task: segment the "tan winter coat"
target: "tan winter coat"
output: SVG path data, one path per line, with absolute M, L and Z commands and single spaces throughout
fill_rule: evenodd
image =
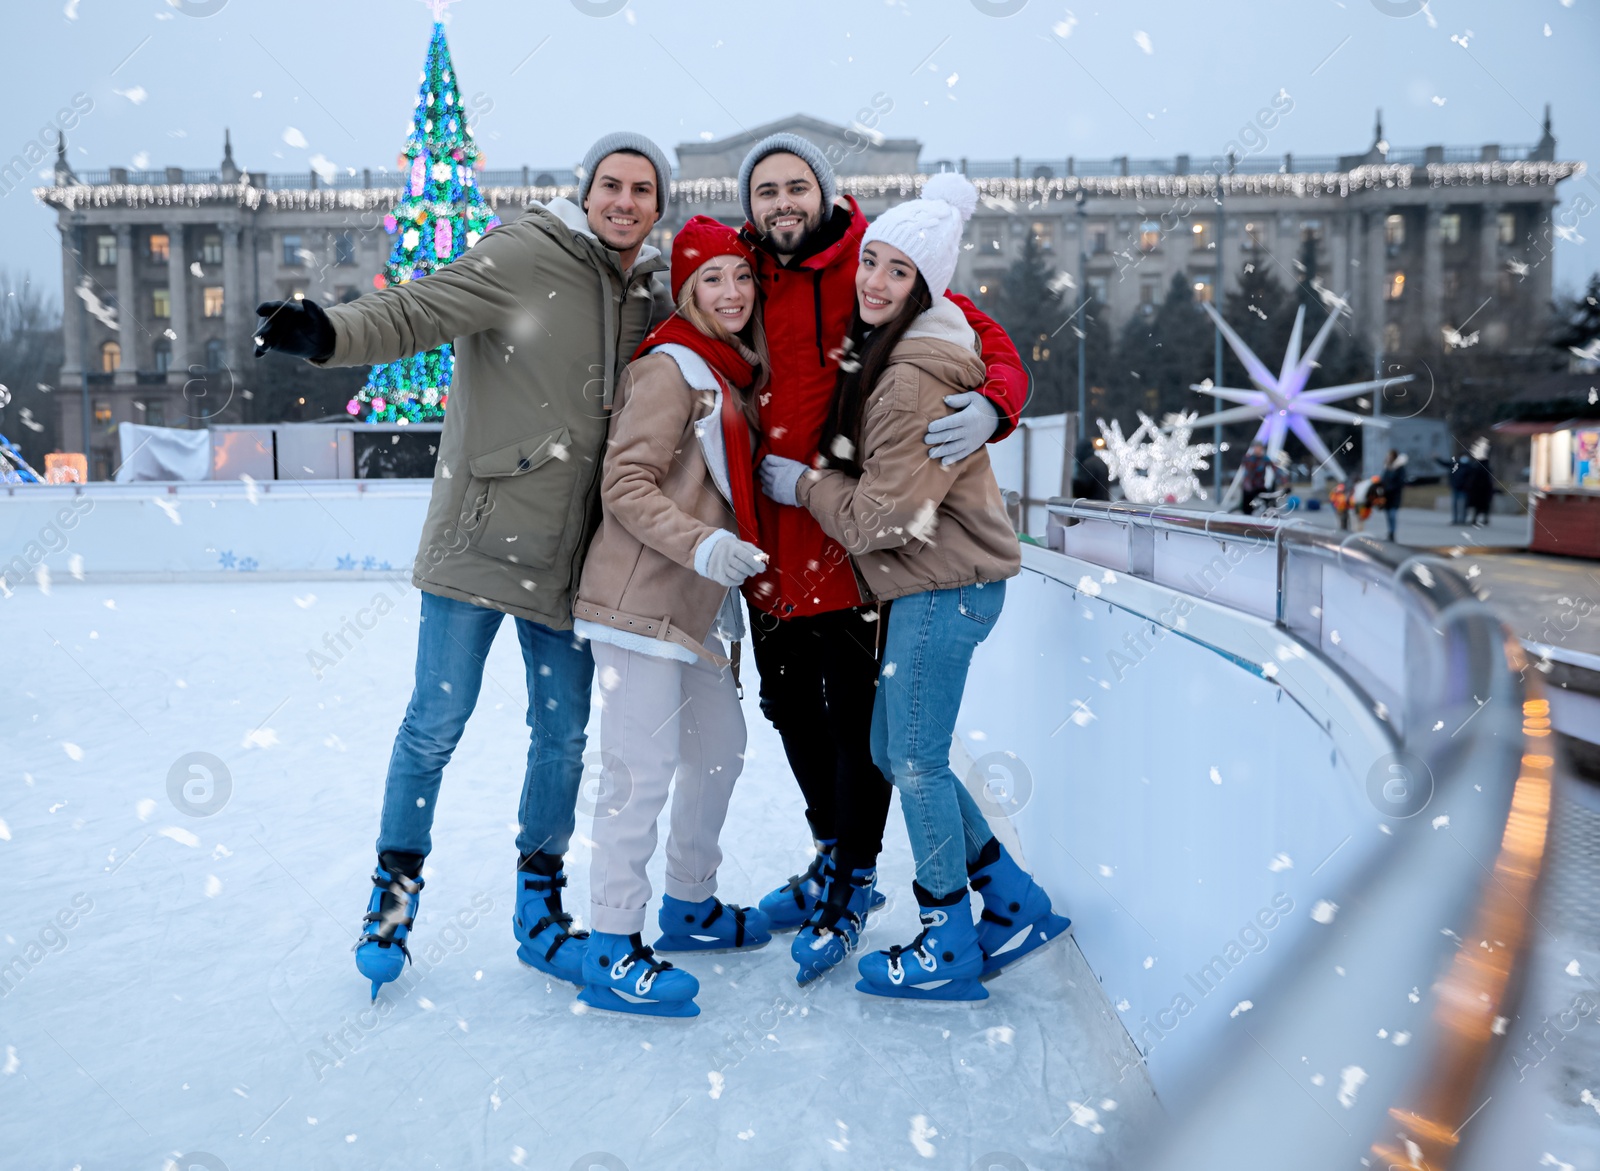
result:
M 428 592 L 500 610 L 559 629 L 570 629 L 572 600 L 588 545 L 599 519 L 598 488 L 614 382 L 652 322 L 651 274 L 666 268 L 656 249 L 646 246 L 626 275 L 617 257 L 589 232 L 581 211 L 562 199 L 492 231 L 452 264 L 429 276 L 327 310 L 338 337 L 329 365 L 381 364 L 453 342 L 455 366 L 429 508 L 413 570 L 413 584 Z
M 584 567 L 573 614 L 577 619 L 636 637 L 607 640 L 648 653 L 660 653 L 639 639 L 664 640 L 722 666 L 727 660 L 703 647 L 730 595 L 729 589 L 695 571 L 695 554 L 701 543 L 720 529 L 738 532 L 729 496 L 720 417 L 720 393 L 708 366 L 696 354 L 675 345 L 647 353 L 628 367 L 619 385 L 602 480 L 602 521 Z M 754 447 L 753 430 L 746 440 Z
M 1020 546 L 1008 519 L 985 447 L 949 468 L 929 456 L 923 438 L 931 421 L 952 413 L 943 396 L 982 386 L 986 372 L 974 349 L 975 336 L 956 306 L 944 298 L 919 317 L 897 345 L 868 400 L 862 423 L 861 479 L 836 470 L 810 471 L 801 476 L 796 495 L 825 531 L 849 551 L 867 590 L 879 600 L 1009 578 L 1020 571 Z

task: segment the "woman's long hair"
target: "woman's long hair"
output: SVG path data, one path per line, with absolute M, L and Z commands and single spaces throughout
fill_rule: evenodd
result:
M 922 273 L 918 271 L 909 294 L 896 317 L 876 326 L 868 326 L 861 317 L 858 297 L 844 345 L 832 408 L 822 437 L 820 451 L 828 466 L 858 477 L 862 474 L 861 464 L 867 454 L 861 451 L 862 425 L 866 404 L 893 351 L 918 316 L 932 307 L 933 298 Z

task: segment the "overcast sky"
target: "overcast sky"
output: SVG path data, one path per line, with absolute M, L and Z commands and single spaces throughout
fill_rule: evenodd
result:
M 458 0 L 447 15 L 452 52 L 490 167 L 571 167 L 596 136 L 621 127 L 645 131 L 669 150 L 680 141 L 723 136 L 800 111 L 843 124 L 880 94 L 894 105 L 879 129 L 924 142 L 924 158 L 1213 155 L 1281 88 L 1295 101 L 1266 150 L 1304 155 L 1359 152 L 1370 144 L 1374 107 L 1383 107 L 1386 138 L 1395 146 L 1533 143 L 1546 103 L 1552 103 L 1559 158 L 1590 161 L 1596 174 L 1562 184 L 1564 205 L 1583 191 L 1600 206 L 1600 0 L 1434 0 L 1415 13 L 1421 0 L 1123 0 L 1093 4 L 1033 0 L 737 0 Z M 404 137 L 432 18 L 423 0 L 8 0 L 10 116 L 0 135 L 0 164 L 22 150 L 81 92 L 95 105 L 68 138 L 73 166 L 216 167 L 228 126 L 243 168 L 303 172 L 317 154 L 346 168 L 392 166 Z M 0 200 L 0 221 L 10 245 L 0 265 L 31 272 L 58 295 L 61 275 L 54 219 L 21 189 Z M 1575 289 L 1600 265 L 1600 217 L 1589 215 L 1557 249 L 1556 287 Z

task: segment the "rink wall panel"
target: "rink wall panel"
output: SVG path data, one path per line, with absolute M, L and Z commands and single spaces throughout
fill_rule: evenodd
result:
M 1147 1064 L 1151 1082 L 1169 1106 L 1181 1105 L 1207 1078 L 1208 1064 L 1237 1034 L 1295 952 L 1323 927 L 1310 916 L 1318 901 L 1336 899 L 1382 839 L 1363 786 L 1370 766 L 1391 748 L 1389 737 L 1340 673 L 1265 620 L 1193 598 L 1181 617 L 1183 594 L 1031 546 L 993 634 L 977 651 L 956 734 L 978 764 L 973 781 L 990 780 L 991 816 L 1008 816 L 1028 863 L 1073 922 L 1077 942 Z
M 344 482 L 318 482 L 90 485 L 83 488 L 24 486 L 0 495 L 0 574 L 8 588 L 38 580 L 41 565 L 50 580 L 82 574 L 92 580 L 199 580 L 245 574 L 294 577 L 349 576 L 366 572 L 409 574 L 426 513 L 431 481 Z

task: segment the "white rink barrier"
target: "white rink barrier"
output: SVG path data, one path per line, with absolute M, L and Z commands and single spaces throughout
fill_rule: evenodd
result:
M 9 591 L 44 580 L 218 580 L 249 575 L 269 579 L 309 579 L 377 574 L 409 576 L 427 508 L 431 480 L 319 481 L 156 483 L 10 486 L 0 494 L 0 586 Z

